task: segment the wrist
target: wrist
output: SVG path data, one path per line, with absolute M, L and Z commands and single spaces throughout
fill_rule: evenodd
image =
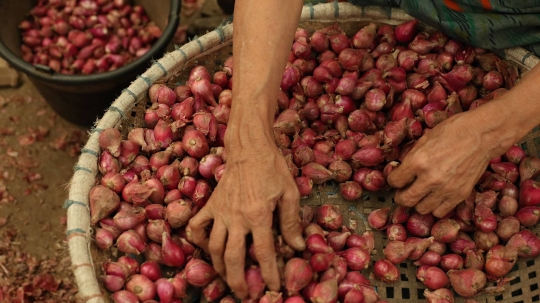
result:
M 261 107 L 257 108 L 247 105 L 243 106 L 239 106 L 235 111 L 231 113 L 225 137 L 225 147 L 227 151 L 228 158 L 235 158 L 241 155 L 256 154 L 262 152 L 268 152 L 270 148 L 277 148 L 273 133 L 273 114 L 269 119 L 269 115 L 265 109 Z
M 474 115 L 473 121 L 480 130 L 482 141 L 488 149 L 488 155 L 490 159 L 504 154 L 509 148 L 523 137 L 527 133 L 519 122 L 519 118 L 514 116 L 511 111 L 505 111 L 506 98 L 498 98 L 487 103 L 473 111 L 469 113 Z

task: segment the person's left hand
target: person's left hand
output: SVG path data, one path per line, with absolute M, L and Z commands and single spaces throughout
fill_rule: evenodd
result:
M 490 159 L 505 152 L 500 146 L 494 133 L 493 119 L 488 119 L 485 109 L 478 108 L 473 111 L 457 114 L 444 121 L 423 135 L 403 160 L 402 164 L 388 176 L 388 181 L 391 186 L 398 189 L 394 198 L 397 203 L 409 207 L 415 207 L 418 212 L 422 214 L 432 213 L 437 217 L 443 217 L 470 194 L 472 189 L 485 170 Z

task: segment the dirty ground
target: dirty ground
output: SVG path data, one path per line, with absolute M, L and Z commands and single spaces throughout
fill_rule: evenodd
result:
M 21 75 L 21 86 L 14 88 L 0 87 L 0 302 L 12 303 L 41 302 L 76 302 L 77 287 L 72 273 L 67 242 L 65 241 L 66 213 L 62 206 L 67 196 L 68 185 L 82 145 L 86 142 L 87 130 L 69 123 L 55 114 L 26 76 Z M 183 44 L 196 35 L 202 35 L 222 23 L 228 16 L 219 6 L 217 0 L 186 0 L 179 30 L 180 36 L 175 39 L 176 44 Z
M 76 292 L 69 264 L 69 254 L 65 238 L 66 213 L 62 206 L 67 194 L 67 188 L 80 148 L 86 139 L 86 130 L 71 124 L 56 115 L 46 102 L 41 98 L 32 84 L 23 75 L 22 84 L 19 88 L 0 88 L 0 302 L 9 302 L 9 297 L 21 298 L 23 292 L 29 297 L 44 302 L 70 302 L 74 300 L 68 296 Z

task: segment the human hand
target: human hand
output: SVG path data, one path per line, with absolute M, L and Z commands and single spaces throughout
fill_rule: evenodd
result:
M 234 148 L 242 151 L 228 152 L 226 171 L 208 202 L 190 222 L 191 235 L 194 242 L 210 254 L 215 269 L 227 282 L 229 286 L 239 298 L 244 299 L 248 294 L 244 273 L 244 261 L 246 254 L 245 238 L 250 232 L 253 237 L 255 253 L 260 265 L 263 278 L 269 289 L 276 291 L 280 290 L 280 280 L 277 267 L 272 228 L 274 210 L 277 206 L 281 233 L 285 241 L 296 250 L 303 250 L 305 246 L 299 219 L 299 193 L 293 178 L 282 155 L 273 141 L 260 144 L 250 144 L 251 147 L 242 149 L 239 145 Z M 214 222 L 209 239 L 205 228 Z
M 486 168 L 490 159 L 505 152 L 497 138 L 496 119 L 489 119 L 488 107 L 458 114 L 451 117 L 427 132 L 416 144 L 405 157 L 402 164 L 388 177 L 388 182 L 392 187 L 399 188 L 395 193 L 395 202 L 408 207 L 415 207 L 419 213 L 426 214 L 432 212 L 435 217 L 443 217 L 470 194 L 472 189 Z

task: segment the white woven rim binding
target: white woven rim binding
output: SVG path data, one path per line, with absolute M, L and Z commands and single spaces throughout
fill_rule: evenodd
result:
M 90 220 L 88 194 L 90 190 L 94 185 L 96 176 L 98 172 L 97 162 L 100 151 L 98 140 L 99 133 L 104 129 L 112 127 L 117 127 L 124 117 L 146 93 L 151 84 L 180 70 L 185 63 L 192 58 L 226 41 L 232 39 L 233 25 L 229 24 L 197 38 L 154 62 L 147 71 L 130 84 L 114 102 L 92 130 L 89 138 L 75 167 L 69 191 L 68 199 L 65 204 L 67 211 L 67 238 L 75 276 L 81 298 L 87 303 L 105 303 L 106 301 L 100 291 L 99 283 L 95 276 L 89 244 L 92 239 Z M 346 3 L 333 3 L 304 6 L 300 21 L 315 21 L 324 22 L 374 21 L 392 24 L 396 24 L 413 19 L 401 9 L 373 7 L 359 7 Z M 528 70 L 540 62 L 539 58 L 522 48 L 512 48 L 500 53 L 505 59 L 513 62 Z

